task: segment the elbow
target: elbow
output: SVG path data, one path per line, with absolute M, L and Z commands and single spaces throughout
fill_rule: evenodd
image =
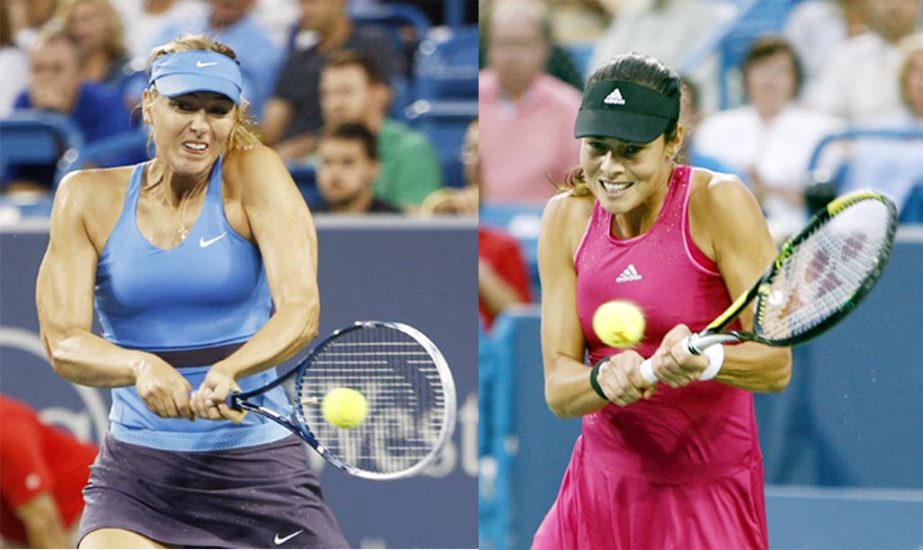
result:
M 780 355 L 776 368 L 766 370 L 770 373 L 766 381 L 766 393 L 780 393 L 786 389 L 791 381 L 792 369 L 792 359 L 790 350 L 784 349 Z
M 51 339 L 43 338 L 49 361 L 53 372 L 62 378 L 69 380 L 70 367 L 71 361 L 71 354 L 69 342 L 67 338 Z
M 550 411 L 556 416 L 563 419 L 572 418 L 576 416 L 570 411 L 569 402 L 563 398 L 560 392 L 555 391 L 555 387 L 550 381 L 546 381 L 545 386 L 545 401 Z
M 300 332 L 298 335 L 299 344 L 302 346 L 306 345 L 317 337 L 319 330 L 319 301 L 315 298 L 300 305 Z

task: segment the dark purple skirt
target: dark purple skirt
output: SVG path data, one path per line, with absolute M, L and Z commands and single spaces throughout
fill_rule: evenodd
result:
M 171 546 L 226 548 L 348 548 L 334 515 L 324 502 L 318 478 L 308 469 L 305 444 L 295 435 L 266 445 L 212 452 L 180 452 L 159 450 L 120 442 L 110 435 L 106 439 L 91 470 L 89 482 L 83 492 L 86 503 L 78 534 L 78 541 L 92 531 L 104 528 L 126 529 Z

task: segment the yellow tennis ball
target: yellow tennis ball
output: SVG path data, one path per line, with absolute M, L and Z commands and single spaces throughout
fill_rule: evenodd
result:
M 337 387 L 327 393 L 322 401 L 322 413 L 327 422 L 341 428 L 351 429 L 360 425 L 366 418 L 368 411 L 368 403 L 363 394 L 356 390 L 344 387 Z
M 620 300 L 613 300 L 600 306 L 593 315 L 592 326 L 595 333 L 602 342 L 611 347 L 622 348 L 629 348 L 640 342 L 644 335 L 645 327 L 645 319 L 642 311 L 638 306 L 628 301 Z

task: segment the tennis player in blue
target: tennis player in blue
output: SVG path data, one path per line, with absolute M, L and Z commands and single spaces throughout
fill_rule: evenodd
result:
M 232 49 L 202 36 L 186 36 L 153 50 L 148 85 L 141 110 L 157 151 L 152 161 L 129 167 L 74 172 L 63 181 L 55 196 L 49 245 L 37 279 L 37 304 L 42 337 L 56 373 L 77 384 L 112 388 L 111 429 L 92 468 L 78 539 L 80 548 L 235 547 L 347 547 L 335 518 L 324 502 L 318 481 L 307 467 L 306 447 L 300 439 L 259 415 L 247 416 L 224 405 L 229 392 L 257 387 L 277 376 L 273 366 L 293 354 L 316 336 L 319 310 L 315 229 L 310 214 L 279 156 L 259 143 L 248 123 L 239 66 Z M 263 396 L 273 410 L 290 408 L 280 388 Z M 102 328 L 102 337 L 91 332 L 94 310 Z

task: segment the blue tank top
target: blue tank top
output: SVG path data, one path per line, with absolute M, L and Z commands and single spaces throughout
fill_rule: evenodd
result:
M 136 221 L 144 164 L 137 165 L 132 173 L 123 209 L 98 261 L 95 292 L 96 310 L 105 338 L 121 347 L 156 352 L 189 351 L 193 357 L 197 351 L 244 343 L 267 321 L 271 313 L 272 303 L 259 249 L 236 232 L 226 220 L 222 198 L 222 161 L 219 157 L 210 173 L 202 209 L 187 237 L 177 248 L 167 250 L 156 247 L 141 234 Z M 268 443 L 289 435 L 287 430 L 258 415 L 249 414 L 241 425 L 205 420 L 163 419 L 153 414 L 138 396 L 134 386 L 112 389 L 113 404 L 110 414 L 113 436 L 125 442 L 149 447 L 182 451 L 227 449 Z M 278 388 L 262 396 L 266 406 L 286 413 L 291 409 L 282 389 Z M 274 368 L 237 381 L 243 390 L 257 387 L 277 377 Z M 195 389 L 200 385 L 210 364 L 179 369 Z

